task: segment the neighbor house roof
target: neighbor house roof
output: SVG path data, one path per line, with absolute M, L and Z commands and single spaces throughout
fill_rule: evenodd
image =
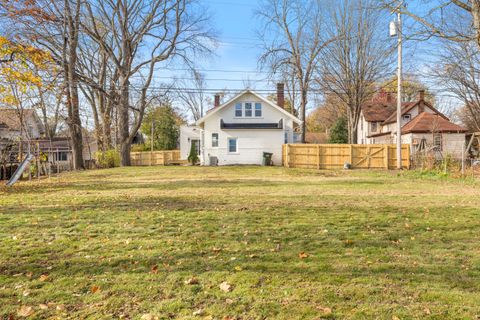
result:
M 402 128 L 402 134 L 411 133 L 427 133 L 431 132 L 448 133 L 463 133 L 467 131 L 466 129 L 460 126 L 449 121 L 446 117 L 441 114 L 434 114 L 426 112 L 422 112 L 408 123 Z
M 390 103 L 390 104 L 385 103 L 373 102 L 362 105 L 362 112 L 364 117 L 366 121 L 371 122 L 382 122 L 386 120 L 392 113 L 395 109 L 395 105 Z
M 8 129 L 12 131 L 21 131 L 21 118 L 26 119 L 33 118 L 36 123 L 37 123 L 40 133 L 44 133 L 44 129 L 34 109 L 29 109 L 19 110 L 11 108 L 0 108 L 0 128 L 2 127 Z
M 419 101 L 415 102 L 410 102 L 402 103 L 402 112 L 401 114 L 402 116 L 406 114 L 412 110 L 413 108 L 417 106 L 421 103 L 426 107 L 430 109 L 448 121 L 448 118 L 441 113 L 441 112 L 434 108 L 431 104 L 426 101 Z M 383 124 L 387 124 L 396 122 L 396 120 L 397 114 L 396 109 L 384 122 Z
M 254 91 L 250 90 L 245 90 L 240 93 L 234 97 L 223 104 L 219 106 L 209 110 L 205 116 L 195 122 L 196 125 L 199 125 L 214 114 L 228 106 L 231 102 L 237 99 L 246 94 L 252 94 L 261 101 L 271 106 L 279 111 L 291 119 L 298 124 L 302 124 L 302 121 L 284 109 L 260 95 Z

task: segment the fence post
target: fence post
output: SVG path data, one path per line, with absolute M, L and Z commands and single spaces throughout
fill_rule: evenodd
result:
M 317 169 L 320 170 L 320 145 L 317 145 Z
M 286 147 L 286 167 L 289 168 L 290 168 L 290 144 L 287 144 Z
M 353 144 L 350 144 L 350 147 L 349 162 L 352 169 L 354 165 L 353 162 L 353 155 L 354 149 Z
M 388 145 L 386 145 L 384 151 L 384 155 L 385 169 L 388 170 L 389 170 L 389 152 L 390 146 Z

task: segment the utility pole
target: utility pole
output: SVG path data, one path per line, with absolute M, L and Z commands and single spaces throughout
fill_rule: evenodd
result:
M 396 24 L 398 44 L 398 53 L 397 88 L 397 124 L 396 128 L 397 134 L 396 133 L 397 143 L 397 169 L 402 170 L 402 144 L 401 137 L 402 99 L 402 23 L 401 10 L 403 6 L 403 0 L 400 1 L 397 11 L 397 24 Z

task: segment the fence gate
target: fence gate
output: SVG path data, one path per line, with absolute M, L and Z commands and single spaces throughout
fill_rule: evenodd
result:
M 341 144 L 287 144 L 283 146 L 283 165 L 287 167 L 296 168 L 335 169 L 339 169 L 343 168 L 345 163 L 350 164 L 352 169 L 396 169 L 396 145 L 383 144 L 369 145 Z M 409 145 L 402 145 L 402 164 L 403 168 L 410 168 L 410 150 Z

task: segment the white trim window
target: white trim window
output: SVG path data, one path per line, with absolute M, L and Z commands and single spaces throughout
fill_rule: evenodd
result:
M 252 117 L 253 115 L 253 110 L 252 103 L 250 102 L 246 102 L 244 105 L 245 113 L 245 117 Z
M 433 136 L 433 143 L 434 147 L 436 147 L 438 151 L 443 151 L 443 147 L 442 134 L 440 133 L 435 133 Z
M 217 148 L 219 145 L 219 134 L 217 133 L 212 133 L 212 148 Z
M 242 107 L 242 103 L 236 103 L 235 108 L 235 117 L 242 117 L 243 115 Z
M 228 138 L 228 152 L 231 153 L 237 153 L 238 151 L 238 139 L 236 138 Z
M 255 103 L 255 117 L 262 117 L 262 104 L 260 103 Z

